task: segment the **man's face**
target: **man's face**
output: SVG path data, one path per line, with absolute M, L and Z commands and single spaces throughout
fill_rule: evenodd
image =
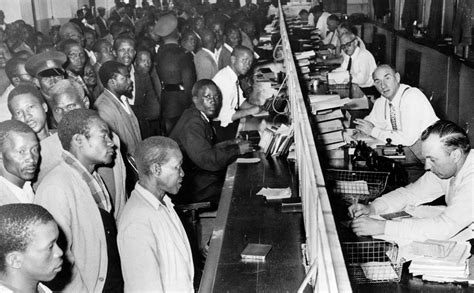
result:
M 196 108 L 202 112 L 210 119 L 217 117 L 219 112 L 221 103 L 220 98 L 219 92 L 216 86 L 210 85 L 203 90 L 197 98 L 193 98 Z
M 338 25 L 337 21 L 331 20 L 328 19 L 327 22 L 327 26 L 329 31 L 333 32 L 337 30 Z
M 197 43 L 197 37 L 193 34 L 189 34 L 182 42 L 182 46 L 186 51 L 191 52 L 195 51 Z
M 73 45 L 69 47 L 69 48 L 66 52 L 67 58 L 68 56 L 69 64 L 68 69 L 76 73 L 80 73 L 83 72 L 86 60 L 86 56 L 84 50 L 81 46 L 77 45 Z
M 459 151 L 454 151 L 450 153 L 447 152 L 443 146 L 438 135 L 430 135 L 426 140 L 422 142 L 422 152 L 426 160 L 425 163 L 425 170 L 430 171 L 438 177 L 442 179 L 448 179 L 454 176 L 457 171 L 457 167 L 455 157 L 455 153 Z
M 232 30 L 229 34 L 226 39 L 228 44 L 233 48 L 241 44 L 241 36 L 240 31 L 236 30 Z
M 349 35 L 343 35 L 340 40 L 341 42 L 341 48 L 348 56 L 352 56 L 354 53 L 357 47 L 357 38 L 350 38 L 353 36 Z
M 389 68 L 382 67 L 375 70 L 373 74 L 374 84 L 377 90 L 385 97 L 391 101 L 395 96 L 399 88 L 400 84 L 400 75 Z
M 90 123 L 90 128 L 88 136 L 84 136 L 84 139 L 81 150 L 82 155 L 87 161 L 86 163 L 94 165 L 105 164 L 111 163 L 115 154 L 115 146 L 111 138 L 108 126 L 101 118 L 96 118 L 88 123 Z
M 105 9 L 99 9 L 98 12 L 101 17 L 104 17 L 105 15 Z
M 61 271 L 63 261 L 62 258 L 63 252 L 59 247 L 56 242 L 58 238 L 59 232 L 57 224 L 53 221 L 48 221 L 50 222 L 32 224 L 31 229 L 32 231 L 31 238 L 25 251 L 20 253 L 22 258 L 21 267 L 22 273 L 27 276 L 29 280 L 50 281 L 55 277 L 57 273 Z
M 222 26 L 220 23 L 215 23 L 212 27 L 212 29 L 216 35 L 216 41 L 218 45 L 222 44 L 223 42 L 224 34 Z
M 67 27 L 63 32 L 63 39 L 70 39 L 74 40 L 83 46 L 84 45 L 84 41 L 85 39 L 82 33 L 74 28 L 72 27 Z
M 128 97 L 131 96 L 133 89 L 133 84 L 130 78 L 130 74 L 126 68 L 123 67 L 119 69 L 119 74 L 116 75 L 114 79 L 112 79 L 116 93 L 120 95 L 124 95 Z
M 33 78 L 33 77 L 26 72 L 25 65 L 24 63 L 19 63 L 17 68 L 17 72 L 15 75 L 19 80 L 21 82 L 31 82 Z
M 231 59 L 231 64 L 234 70 L 238 76 L 247 74 L 251 67 L 253 62 L 253 55 L 246 51 L 244 52 L 243 52 L 237 56 L 232 56 Z
M 136 58 L 135 65 L 135 69 L 140 72 L 143 73 L 149 73 L 151 69 L 152 63 L 151 57 L 149 53 L 145 51 L 141 51 L 137 56 Z
M 0 45 L 0 68 L 5 68 L 6 64 L 6 62 L 12 58 L 11 54 L 5 43 L 1 44 Z
M 101 63 L 105 63 L 106 61 L 115 60 L 115 53 L 113 49 L 113 46 L 109 43 L 104 43 L 102 47 L 101 46 L 100 51 L 97 55 L 97 61 Z
M 181 186 L 182 178 L 184 177 L 184 173 L 181 167 L 183 158 L 181 152 L 178 150 L 172 150 L 168 155 L 168 160 L 164 163 L 160 164 L 160 172 L 159 176 L 160 184 L 161 189 L 168 193 L 173 194 L 177 194 Z
M 88 86 L 96 86 L 97 84 L 97 76 L 95 71 L 92 65 L 88 64 L 86 64 L 84 68 L 84 77 L 83 75 L 84 83 Z
M 95 43 L 96 39 L 96 37 L 94 33 L 90 32 L 86 32 L 84 35 L 85 39 L 85 47 L 89 50 L 91 50 L 94 43 Z
M 123 64 L 127 67 L 131 65 L 135 57 L 136 52 L 133 46 L 130 42 L 122 42 L 117 49 L 116 53 L 117 57 L 117 61 Z
M 36 97 L 29 93 L 25 93 L 14 97 L 10 103 L 10 108 L 13 120 L 18 120 L 28 125 L 35 133 L 39 133 L 45 128 L 47 116 L 46 113 L 48 109 L 46 103 L 41 103 Z
M 4 145 L 4 150 L 2 153 L 3 166 L 7 173 L 5 177 L 12 179 L 8 181 L 31 181 L 35 177 L 39 155 L 39 146 L 37 136 L 33 133 L 28 133 L 10 132 L 10 133 L 5 140 Z
M 49 96 L 51 88 L 60 80 L 63 80 L 65 76 L 61 75 L 56 75 L 58 76 L 44 77 L 38 77 L 39 86 L 40 86 L 42 92 Z
M 77 109 L 85 109 L 86 107 L 84 103 L 81 98 L 77 95 L 72 95 L 69 93 L 63 93 L 55 97 L 54 102 L 54 106 L 52 107 L 53 115 L 54 119 L 59 123 L 66 114 L 72 110 Z

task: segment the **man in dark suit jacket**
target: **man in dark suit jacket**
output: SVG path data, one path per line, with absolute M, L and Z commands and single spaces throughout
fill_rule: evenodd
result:
M 182 203 L 189 203 L 203 201 L 209 201 L 217 206 L 219 199 L 223 183 L 225 179 L 226 168 L 239 154 L 243 154 L 251 151 L 250 143 L 247 141 L 242 141 L 238 139 L 225 141 L 215 144 L 215 137 L 213 129 L 209 121 L 216 117 L 219 112 L 221 99 L 219 90 L 214 82 L 207 79 L 197 81 L 192 90 L 193 98 L 192 96 L 193 104 L 190 108 L 186 109 L 169 136 L 177 142 L 184 155 L 183 169 L 185 174 L 182 187 L 175 201 Z
M 241 33 L 239 29 L 234 26 L 230 25 L 226 27 L 224 34 L 225 41 L 222 47 L 219 57 L 218 63 L 219 71 L 232 63 L 230 61 L 233 50 L 236 46 L 240 45 L 242 41 L 241 37 Z
M 210 30 L 203 30 L 202 33 L 202 48 L 198 51 L 194 57 L 194 62 L 196 69 L 197 80 L 204 79 L 212 79 L 218 71 L 218 67 L 215 53 L 216 41 L 216 37 L 214 32 Z
M 97 7 L 98 15 L 96 18 L 96 23 L 99 29 L 99 35 L 101 38 L 106 36 L 109 33 L 105 16 L 106 11 L 104 7 Z
M 160 106 L 158 98 L 154 88 L 150 74 L 152 63 L 150 52 L 143 50 L 137 52 L 137 53 L 134 65 L 135 85 L 135 98 L 134 105 L 131 106 L 138 120 L 140 127 L 141 135 L 143 139 L 152 136 L 160 134 Z

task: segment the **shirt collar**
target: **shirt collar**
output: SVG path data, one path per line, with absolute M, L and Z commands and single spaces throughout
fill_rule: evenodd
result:
M 238 80 L 238 76 L 237 75 L 234 71 L 230 66 L 229 64 L 228 66 L 227 66 L 222 70 L 226 70 L 229 71 L 229 75 L 228 76 L 231 80 L 232 82 L 236 82 Z
M 140 193 L 147 202 L 148 202 L 157 210 L 161 207 L 171 209 L 175 206 L 174 205 L 169 197 L 165 194 L 163 198 L 164 203 L 165 201 L 166 207 L 157 199 L 155 195 L 145 188 L 138 183 L 136 183 L 135 188 L 136 191 Z
M 21 203 L 32 203 L 34 199 L 33 197 L 34 193 L 31 186 L 31 182 L 26 180 L 22 188 L 19 187 L 14 184 L 4 177 L 0 175 L 0 182 L 3 182 L 7 187 Z
M 233 52 L 233 48 L 228 44 L 224 42 L 224 45 L 223 45 L 226 49 L 232 53 Z

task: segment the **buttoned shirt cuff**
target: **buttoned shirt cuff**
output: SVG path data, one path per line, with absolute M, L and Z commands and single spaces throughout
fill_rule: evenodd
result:
M 381 129 L 377 127 L 373 127 L 372 131 L 371 131 L 370 135 L 375 138 L 380 139 L 379 137 L 381 136 L 382 129 L 381 131 Z

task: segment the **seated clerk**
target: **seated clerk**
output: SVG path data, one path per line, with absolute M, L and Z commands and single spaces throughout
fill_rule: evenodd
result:
M 14 120 L 7 120 L 0 123 L 0 205 L 12 203 L 32 203 L 34 199 L 34 193 L 31 186 L 31 182 L 35 177 L 38 169 L 39 155 L 39 142 L 33 130 L 27 125 L 22 122 Z M 17 150 L 24 150 L 22 153 Z
M 415 182 L 384 195 L 378 198 L 369 205 L 356 204 L 349 207 L 349 213 L 355 217 L 352 223 L 352 229 L 358 235 L 386 235 L 390 237 L 403 238 L 422 241 L 428 239 L 447 240 L 457 235 L 457 240 L 462 241 L 472 238 L 472 234 L 469 227 L 473 221 L 473 194 L 474 174 L 473 155 L 468 136 L 464 130 L 452 122 L 439 120 L 425 130 L 421 136 L 423 154 L 426 159 L 425 168 L 427 172 Z M 445 194 L 446 205 L 440 213 L 428 218 L 410 218 L 397 221 L 389 220 L 378 220 L 367 217 L 369 215 L 375 215 L 396 212 L 428 203 Z
M 194 272 L 193 259 L 190 244 L 183 226 L 168 195 L 178 193 L 184 173 L 181 167 L 183 157 L 176 142 L 169 138 L 154 136 L 140 142 L 135 153 L 135 158 L 139 175 L 139 181 L 137 182 L 118 224 L 118 235 L 117 239 L 124 276 L 125 292 L 194 292 L 193 285 Z
M 338 27 L 340 23 L 340 20 L 336 15 L 332 14 L 327 19 L 327 25 L 328 31 L 325 38 L 322 41 L 325 47 L 329 49 L 336 50 L 336 49 L 340 51 L 340 47 L 339 34 Z M 335 56 L 338 56 L 340 52 L 336 52 Z
M 253 104 L 245 99 L 242 89 L 239 82 L 238 77 L 246 74 L 251 68 L 253 60 L 253 54 L 251 50 L 243 46 L 237 46 L 233 51 L 231 55 L 231 61 L 230 65 L 220 70 L 213 79 L 212 79 L 219 88 L 222 95 L 222 105 L 219 113 L 213 124 L 216 130 L 216 134 L 217 142 L 235 138 L 240 118 L 259 113 L 261 109 L 260 106 Z
M 438 120 L 438 119 L 430 103 L 426 97 L 419 89 L 400 83 L 400 74 L 388 65 L 384 64 L 378 66 L 373 74 L 373 78 L 375 86 L 382 96 L 375 101 L 373 108 L 368 116 L 363 119 L 356 119 L 354 122 L 358 130 L 366 134 L 385 142 L 387 138 L 391 139 L 393 144 L 397 145 L 400 144 L 408 147 L 418 159 L 423 160 L 419 138 L 423 130 Z
M 377 67 L 373 55 L 367 50 L 361 49 L 356 35 L 350 32 L 340 36 L 341 49 L 343 58 L 343 61 L 340 66 L 333 71 L 349 71 L 352 83 L 358 85 L 365 95 L 379 95 L 374 85 L 374 82 L 372 78 L 372 74 Z
M 56 242 L 58 238 L 59 234 L 58 226 L 53 217 L 47 210 L 40 206 L 32 204 L 7 204 L 0 207 L 0 292 L 7 293 L 19 292 L 30 293 L 51 293 L 50 289 L 41 283 L 51 281 L 61 270 L 63 261 L 62 259 L 63 253 Z
M 64 115 L 58 125 L 58 135 L 63 149 L 61 163 L 51 170 L 39 185 L 34 202 L 46 208 L 53 215 L 65 237 L 61 247 L 64 251 L 66 260 L 68 265 L 63 268 L 63 272 L 55 280 L 54 289 L 69 292 L 123 292 L 123 282 L 116 239 L 117 233 L 114 215 L 115 204 L 112 200 L 103 180 L 97 172 L 97 166 L 111 163 L 115 155 L 115 148 L 107 124 L 95 111 L 86 109 L 75 109 Z
M 58 82 L 51 90 L 53 104 L 51 108 L 54 118 L 59 123 L 67 113 L 75 109 L 89 109 L 89 101 L 86 96 L 80 85 L 73 81 L 66 79 Z M 122 155 L 115 155 L 111 164 L 97 166 L 97 171 L 103 179 L 114 205 L 114 217 L 118 219 L 124 207 L 127 196 L 125 189 L 126 172 Z M 62 161 L 61 153 L 63 149 L 57 132 L 40 141 L 41 151 L 40 149 L 41 160 L 36 181 L 34 183 L 34 187 L 38 187 L 47 174 Z M 112 139 L 116 147 L 116 153 L 120 154 L 120 140 L 116 134 L 112 132 Z
M 225 178 L 226 168 L 237 156 L 251 151 L 249 142 L 236 140 L 236 139 L 215 143 L 215 135 L 211 123 L 212 119 L 216 117 L 219 112 L 221 99 L 219 90 L 216 85 L 212 80 L 205 79 L 197 81 L 193 88 L 193 103 L 195 104 L 185 111 L 169 136 L 177 142 L 184 155 L 184 160 L 183 167 L 185 174 L 182 188 L 179 194 L 175 199 L 176 202 L 190 203 L 204 201 L 209 201 L 217 205 L 220 197 L 223 182 Z

